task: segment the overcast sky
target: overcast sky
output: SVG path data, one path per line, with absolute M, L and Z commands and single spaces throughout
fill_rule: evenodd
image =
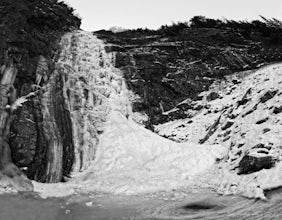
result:
M 75 8 L 77 13 L 82 17 L 82 29 L 90 31 L 105 29 L 115 26 L 127 28 L 134 28 L 145 27 L 153 29 L 159 28 L 162 24 L 171 24 L 172 22 L 185 21 L 189 21 L 194 15 L 202 15 L 211 18 L 225 18 L 239 20 L 250 20 L 259 19 L 259 15 L 262 15 L 268 18 L 274 17 L 282 21 L 282 0 L 64 0 L 70 5 Z

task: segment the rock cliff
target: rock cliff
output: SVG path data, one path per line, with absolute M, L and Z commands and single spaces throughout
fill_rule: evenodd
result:
M 138 112 L 142 111 L 146 113 L 150 119 L 146 126 L 149 127 L 153 124 L 163 123 L 171 120 L 189 117 L 185 112 L 185 108 L 190 108 L 189 103 L 176 107 L 180 103 L 188 98 L 192 100 L 197 100 L 200 92 L 207 90 L 214 81 L 232 73 L 257 68 L 262 65 L 272 62 L 281 61 L 282 57 L 281 40 L 274 41 L 273 39 L 281 39 L 282 28 L 273 29 L 265 23 L 257 21 L 252 23 L 237 22 L 231 23 L 215 20 L 216 24 L 209 25 L 205 23 L 201 25 L 193 23 L 190 25 L 181 23 L 170 26 L 165 26 L 156 31 L 140 29 L 118 33 L 113 33 L 110 31 L 99 31 L 94 33 L 99 37 L 105 40 L 109 44 L 106 51 L 112 51 L 116 53 L 116 67 L 121 69 L 124 73 L 129 88 L 133 91 L 138 94 L 140 98 L 133 103 L 133 110 Z
M 0 19 L 1 32 L 0 37 L 1 89 L 1 97 L 6 97 L 8 101 L 1 100 L 1 116 L 2 118 L 5 114 L 11 123 L 0 126 L 5 130 L 4 141 L 1 138 L 1 152 L 4 149 L 9 149 L 9 155 L 3 156 L 2 152 L 0 158 L 2 162 L 8 160 L 6 164 L 13 162 L 24 171 L 29 178 L 45 182 L 54 182 L 61 181 L 64 174 L 68 174 L 72 165 L 73 152 L 71 151 L 72 145 L 69 140 L 72 135 L 70 127 L 70 119 L 67 113 L 63 107 L 63 94 L 61 94 L 61 79 L 54 74 L 52 75 L 59 50 L 58 44 L 62 35 L 66 32 L 79 28 L 80 24 L 80 19 L 73 15 L 73 9 L 62 2 L 54 0 L 44 0 L 40 1 L 30 0 L 4 0 L 0 2 Z M 10 73 L 8 71 L 9 66 L 16 69 L 15 79 L 7 81 L 4 76 Z M 15 173 L 9 177 L 16 178 L 17 174 Z M 62 161 L 57 160 L 64 154 Z M 47 83 L 50 90 L 46 90 Z M 70 152 L 67 156 L 63 152 Z M 18 169 L 16 173 L 22 173 Z M 18 102 L 18 106 L 13 105 Z M 3 142 L 5 147 L 2 146 Z

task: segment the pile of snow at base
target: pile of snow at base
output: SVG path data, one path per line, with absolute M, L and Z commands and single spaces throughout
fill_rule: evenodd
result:
M 75 177 L 74 183 L 80 185 L 83 190 L 87 192 L 92 191 L 100 191 L 114 193 L 124 193 L 128 194 L 147 193 L 156 191 L 169 190 L 187 186 L 190 184 L 199 185 L 203 184 L 199 180 L 199 176 L 203 175 L 213 167 L 218 159 L 222 159 L 227 153 L 226 149 L 219 145 L 201 145 L 186 143 L 177 143 L 159 136 L 135 123 L 132 119 L 127 119 L 118 112 L 112 111 L 106 123 L 104 133 L 100 136 L 100 141 L 96 155 L 96 158 L 90 168 L 83 173 Z

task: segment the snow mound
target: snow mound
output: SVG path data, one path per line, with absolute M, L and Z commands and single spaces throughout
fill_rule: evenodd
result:
M 104 133 L 101 135 L 96 157 L 91 167 L 82 174 L 77 176 L 73 182 L 83 184 L 83 189 L 87 191 L 99 191 L 115 193 L 124 193 L 128 194 L 145 193 L 163 190 L 169 190 L 181 187 L 186 186 L 192 183 L 202 185 L 197 179 L 198 175 L 202 175 L 213 167 L 218 159 L 222 159 L 227 153 L 226 149 L 219 145 L 201 145 L 186 143 L 180 144 L 161 137 L 135 123 L 132 119 L 127 119 L 118 112 L 112 111 L 106 123 Z

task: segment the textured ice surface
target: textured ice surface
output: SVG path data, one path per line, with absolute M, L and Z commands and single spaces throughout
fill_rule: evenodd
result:
M 201 184 L 197 177 L 202 175 L 214 166 L 217 159 L 222 159 L 227 153 L 226 149 L 219 145 L 202 145 L 186 143 L 178 143 L 165 139 L 142 127 L 130 119 L 127 119 L 118 112 L 112 111 L 105 125 L 104 133 L 100 137 L 100 141 L 95 159 L 89 169 L 85 171 L 82 175 L 77 176 L 75 182 L 83 183 L 83 188 L 90 191 L 95 190 L 116 193 L 127 193 L 129 194 L 142 193 L 164 190 L 169 190 L 185 186 L 191 182 Z

